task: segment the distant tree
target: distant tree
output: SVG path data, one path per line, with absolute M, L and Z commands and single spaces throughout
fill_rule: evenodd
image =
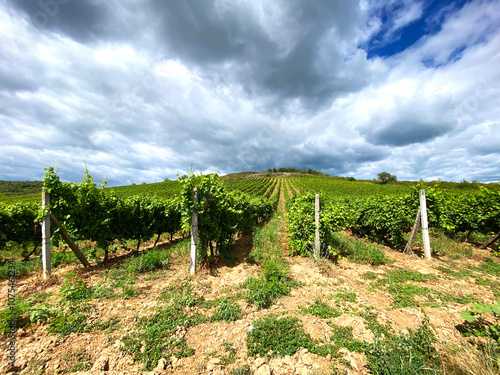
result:
M 165 179 L 164 177 L 164 182 L 170 181 L 169 180 L 169 179 L 167 176 Z
M 277 172 L 277 170 L 278 169 L 274 168 L 273 167 L 272 172 Z
M 397 181 L 397 177 L 396 175 L 392 175 L 389 173 L 384 171 L 378 174 L 378 179 L 382 184 L 393 183 Z

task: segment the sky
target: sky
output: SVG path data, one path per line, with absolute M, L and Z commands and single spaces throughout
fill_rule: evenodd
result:
M 397 176 L 398 180 L 429 180 L 500 182 L 500 1 L 367 0 L 170 0 L 0 0 L 0 180 L 42 180 L 46 167 L 55 167 L 63 181 L 81 182 L 86 167 L 96 180 L 107 179 L 110 186 L 175 179 L 195 167 L 197 171 L 227 173 L 285 167 L 310 168 L 331 175 L 373 180 L 383 170 Z

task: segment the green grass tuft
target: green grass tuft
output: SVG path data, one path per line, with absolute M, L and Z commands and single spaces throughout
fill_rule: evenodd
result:
M 310 336 L 305 333 L 297 318 L 284 317 L 279 318 L 274 315 L 269 315 L 253 323 L 253 327 L 247 334 L 247 344 L 248 354 L 252 356 L 258 355 L 269 358 L 289 355 L 292 356 L 301 348 L 312 349 L 314 344 Z
M 306 309 L 302 307 L 302 312 L 320 317 L 324 319 L 338 317 L 343 313 L 331 307 L 319 298 L 315 298 L 317 299 Z
M 369 264 L 376 266 L 382 264 L 388 263 L 389 261 L 385 256 L 384 251 L 380 249 L 377 245 L 368 243 L 354 238 L 351 238 L 344 234 L 339 232 L 337 232 L 332 235 L 333 247 L 339 251 L 342 256 L 346 257 L 351 261 L 356 263 Z

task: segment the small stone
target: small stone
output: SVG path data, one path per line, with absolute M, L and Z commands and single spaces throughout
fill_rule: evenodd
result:
M 314 362 L 314 359 L 310 353 L 307 353 L 302 356 L 302 362 L 307 366 L 312 366 Z
M 262 366 L 266 362 L 264 358 L 257 358 L 254 363 L 255 368 L 258 368 Z
M 271 367 L 268 365 L 267 364 L 260 366 L 254 373 L 254 375 L 271 375 Z
M 167 362 L 165 358 L 161 358 L 158 362 L 158 363 L 154 370 L 155 372 L 159 372 L 164 371 L 167 366 Z
M 310 375 L 310 370 L 308 368 L 302 367 L 297 367 L 295 370 L 295 374 L 302 375 Z
M 96 361 L 92 367 L 91 371 L 108 371 L 109 369 L 109 359 L 108 355 L 101 355 Z

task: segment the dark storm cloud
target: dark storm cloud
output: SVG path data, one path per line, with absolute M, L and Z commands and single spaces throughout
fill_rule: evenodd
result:
M 78 42 L 85 43 L 116 33 L 117 20 L 115 12 L 117 7 L 114 1 L 88 0 L 6 0 L 10 5 L 23 12 L 32 24 L 37 28 L 41 30 L 48 30 L 53 31 L 67 35 Z
M 160 36 L 168 47 L 165 52 L 167 56 L 182 59 L 203 70 L 205 74 L 223 81 L 231 79 L 242 84 L 251 96 L 263 94 L 280 99 L 299 98 L 309 105 L 322 104 L 333 96 L 358 89 L 367 81 L 361 76 L 347 77 L 342 67 L 345 57 L 338 52 L 340 39 L 354 33 L 356 24 L 361 18 L 360 9 L 345 2 L 321 1 L 286 1 L 276 3 L 282 13 L 279 25 L 270 25 L 266 30 L 261 23 L 267 22 L 265 10 L 259 13 L 258 9 L 252 12 L 242 7 L 230 6 L 222 10 L 215 1 L 171 2 L 167 7 L 165 2 L 158 0 L 153 2 L 153 12 L 161 18 Z M 328 49 L 326 61 L 322 55 L 324 48 Z M 232 64 L 229 72 L 223 64 Z
M 399 120 L 386 126 L 382 126 L 375 124 L 372 129 L 363 134 L 366 140 L 375 145 L 402 146 L 428 141 L 445 134 L 451 129 L 451 127 L 440 124 L 423 123 L 418 121 Z

